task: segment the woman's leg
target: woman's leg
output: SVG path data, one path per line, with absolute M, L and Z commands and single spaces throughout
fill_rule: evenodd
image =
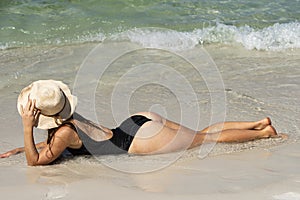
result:
M 268 126 L 269 125 L 271 125 L 271 121 L 270 118 L 264 118 L 264 119 L 254 122 L 230 122 L 218 123 L 213 125 L 206 128 L 199 132 L 206 133 L 212 133 L 221 131 L 226 130 L 232 129 L 249 130 L 261 130 Z M 163 118 L 167 127 L 178 130 L 181 126 L 181 125 L 177 123 Z
M 218 123 L 210 126 L 202 130 L 201 133 L 211 133 L 218 132 L 226 130 L 236 129 L 243 130 L 261 130 L 270 125 L 271 125 L 271 121 L 270 118 L 264 118 L 264 119 L 254 122 L 230 122 Z
M 197 132 L 187 128 L 181 126 L 176 130 L 168 127 L 159 122 L 151 121 L 145 123 L 139 130 L 136 135 L 129 149 L 128 153 L 139 154 L 151 154 L 166 153 L 183 150 L 195 147 L 201 145 L 204 141 L 209 142 L 243 142 L 252 140 L 277 136 L 275 129 L 271 126 L 267 126 L 261 130 L 245 130 L 231 129 L 218 132 L 214 133 L 209 133 Z
M 277 137 L 278 136 L 275 129 L 270 125 L 261 130 L 251 130 L 233 129 L 229 129 L 214 133 L 209 133 L 207 134 L 208 138 L 208 141 L 215 142 L 223 143 L 240 142 L 244 142 L 253 140 L 258 139 L 273 137 Z
M 206 128 L 199 132 L 206 133 L 210 133 L 219 132 L 224 130 L 233 129 L 252 130 L 261 130 L 268 126 L 269 125 L 271 125 L 271 121 L 268 117 L 261 120 L 254 122 L 230 122 L 218 123 L 210 126 Z M 142 115 L 154 121 L 162 123 L 166 126 L 172 129 L 178 130 L 181 126 L 181 125 L 177 123 L 164 118 L 161 116 L 155 113 L 151 112 L 140 112 L 135 114 L 136 115 Z

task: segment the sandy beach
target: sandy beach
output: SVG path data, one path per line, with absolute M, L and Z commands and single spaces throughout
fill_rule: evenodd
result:
M 288 140 L 276 139 L 268 139 L 240 144 L 227 144 L 217 145 L 203 158 L 199 158 L 200 152 L 199 148 L 183 152 L 178 156 L 174 155 L 136 156 L 123 155 L 119 156 L 107 156 L 99 158 L 87 157 L 80 157 L 71 159 L 67 156 L 51 166 L 27 167 L 24 153 L 9 158 L 0 160 L 0 186 L 1 196 L 6 199 L 92 199 L 96 198 L 167 199 L 245 199 L 296 200 L 300 199 L 300 162 L 299 101 L 300 73 L 299 66 L 300 54 L 299 50 L 287 50 L 283 52 L 247 50 L 237 45 L 209 45 L 204 48 L 211 57 L 218 68 L 224 83 L 224 92 L 226 96 L 226 121 L 241 121 L 256 120 L 269 116 L 278 131 L 289 135 Z M 16 109 L 16 101 L 19 91 L 30 82 L 39 79 L 54 79 L 63 80 L 72 88 L 75 81 L 76 74 L 82 65 L 84 59 L 97 44 L 92 43 L 78 45 L 23 48 L 9 49 L 0 51 L 1 69 L 0 95 L 1 107 L 2 112 L 0 125 L 1 131 L 0 148 L 1 152 L 23 145 L 23 138 L 21 121 Z M 177 115 L 178 111 L 177 104 L 169 104 L 173 101 L 171 93 L 167 91 L 160 96 L 150 99 L 151 92 L 164 89 L 155 87 L 145 88 L 149 94 L 144 92 L 143 88 L 133 94 L 129 110 L 133 113 L 143 109 L 156 111 L 178 121 Z M 199 127 L 203 128 L 211 122 L 205 115 L 209 110 L 211 103 L 209 99 L 210 91 L 199 82 L 187 71 L 181 71 L 184 76 L 189 77 L 199 97 L 201 120 Z M 114 127 L 118 121 L 110 115 L 107 102 L 102 101 L 97 105 L 96 110 L 101 112 L 100 122 L 108 127 Z M 110 95 L 108 89 L 96 94 L 97 102 Z M 45 132 L 38 130 L 35 135 L 37 142 L 46 138 Z M 182 104 L 193 108 L 193 104 L 187 100 Z M 81 87 L 85 87 L 94 80 L 86 79 L 91 82 L 82 83 Z M 139 172 L 141 173 L 127 173 L 121 171 Z M 113 82 L 109 82 L 106 87 L 109 88 Z M 156 106 L 150 107 L 154 100 Z M 143 77 L 137 77 L 137 81 Z

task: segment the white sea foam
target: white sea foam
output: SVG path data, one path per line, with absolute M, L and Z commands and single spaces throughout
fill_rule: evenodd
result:
M 119 39 L 128 39 L 132 42 L 134 42 L 140 44 L 144 47 L 153 48 L 160 48 L 172 50 L 184 50 L 194 48 L 199 42 L 196 37 L 191 37 L 191 33 L 187 32 L 180 32 L 172 30 L 167 29 L 155 28 L 138 28 L 136 29 L 130 30 L 123 33 L 122 33 L 116 37 Z
M 3 50 L 9 48 L 9 46 L 6 42 L 5 44 L 1 44 L 0 46 L 0 50 Z
M 281 24 L 277 23 L 271 26 L 261 29 L 256 29 L 249 26 L 243 26 L 239 27 L 231 25 L 219 24 L 208 27 L 195 29 L 191 31 L 182 32 L 168 29 L 152 27 L 153 28 L 137 28 L 125 31 L 121 33 L 111 33 L 105 34 L 100 31 L 93 33 L 86 32 L 82 35 L 78 35 L 72 39 L 58 38 L 51 40 L 44 40 L 47 45 L 52 44 L 57 45 L 72 44 L 88 42 L 102 42 L 109 38 L 115 41 L 129 40 L 129 41 L 140 44 L 144 47 L 155 48 L 160 48 L 177 51 L 191 49 L 197 45 L 216 44 L 242 44 L 246 49 L 253 50 L 278 51 L 288 49 L 295 49 L 300 48 L 300 22 L 291 22 L 289 23 Z M 5 49 L 13 47 L 26 46 L 31 46 L 40 45 L 37 43 L 31 43 L 19 41 L 12 41 L 7 43 L 0 43 L 0 49 Z
M 279 50 L 293 48 L 300 48 L 300 23 L 294 22 L 295 23 L 280 24 L 276 24 L 272 26 L 257 31 L 249 27 L 243 27 L 237 30 L 235 37 L 236 41 L 242 43 L 247 49 L 270 50 Z
M 300 22 L 292 22 L 294 23 L 280 24 L 275 24 L 269 27 L 257 30 L 248 26 L 238 27 L 229 25 L 219 24 L 215 26 L 199 29 L 189 32 L 180 32 L 166 29 L 154 28 L 139 28 L 124 32 L 125 33 L 114 35 L 113 38 L 117 40 L 128 39 L 133 42 L 140 44 L 145 47 L 156 48 L 164 48 L 174 50 L 182 50 L 194 48 L 197 44 L 204 44 L 219 43 L 223 44 L 240 43 L 247 49 L 268 50 L 273 51 L 296 48 L 300 48 Z

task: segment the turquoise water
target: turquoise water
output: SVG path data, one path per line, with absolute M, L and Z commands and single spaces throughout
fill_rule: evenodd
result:
M 102 41 L 106 38 L 118 33 L 136 28 L 144 28 L 127 37 L 132 40 L 138 38 L 142 44 L 147 39 L 149 32 L 141 40 L 140 35 L 145 35 L 145 27 L 157 27 L 157 31 L 151 28 L 151 35 L 163 32 L 160 28 L 174 29 L 178 34 L 183 34 L 193 41 L 191 47 L 199 43 L 240 43 L 250 49 L 261 49 L 265 50 L 293 48 L 300 48 L 300 0 L 262 0 L 258 1 L 242 0 L 173 0 L 169 1 L 155 0 L 88 0 L 84 1 L 76 0 L 0 0 L 0 48 L 4 49 L 12 47 L 40 45 L 48 44 L 53 45 L 78 43 L 96 41 Z M 164 35 L 161 39 L 169 38 L 171 34 Z

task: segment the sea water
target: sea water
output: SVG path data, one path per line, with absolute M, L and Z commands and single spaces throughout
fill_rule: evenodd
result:
M 267 0 L 254 1 L 242 0 L 175 0 L 169 1 L 149 0 L 89 0 L 85 1 L 77 0 L 21 0 L 1 0 L 0 5 L 0 48 L 5 49 L 15 47 L 42 45 L 59 45 L 100 41 L 119 33 L 137 28 L 145 28 L 127 32 L 126 39 L 141 43 L 147 43 L 149 37 L 155 37 L 157 42 L 170 39 L 179 35 L 186 40 L 192 41 L 183 48 L 193 48 L 196 44 L 219 43 L 223 44 L 232 43 L 239 43 L 248 49 L 271 50 L 277 50 L 300 47 L 300 2 L 296 0 L 281 0 L 277 1 Z M 162 30 L 162 28 L 176 30 L 171 34 Z M 148 32 L 146 28 L 151 28 Z

